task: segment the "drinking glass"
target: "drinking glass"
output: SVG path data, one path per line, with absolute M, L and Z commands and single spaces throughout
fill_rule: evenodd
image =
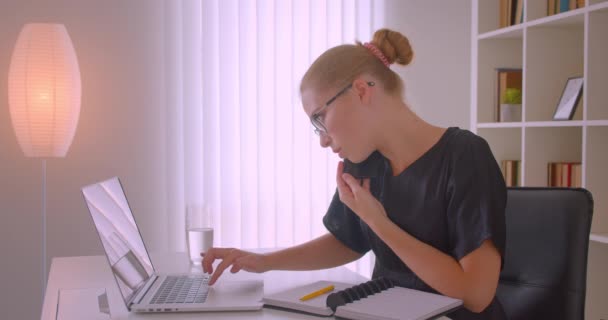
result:
M 204 253 L 213 246 L 214 231 L 212 221 L 212 214 L 208 206 L 199 204 L 194 204 L 186 206 L 186 240 L 190 262 L 194 265 L 201 265 L 202 260 L 201 253 Z

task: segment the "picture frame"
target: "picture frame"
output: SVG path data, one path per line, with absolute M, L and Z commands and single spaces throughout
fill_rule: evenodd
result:
M 583 86 L 583 77 L 578 76 L 576 77 L 569 77 L 567 80 L 556 108 L 553 116 L 553 120 L 572 120 L 573 117 L 581 97 Z

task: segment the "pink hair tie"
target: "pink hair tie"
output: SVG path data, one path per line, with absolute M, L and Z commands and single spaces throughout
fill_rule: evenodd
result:
M 380 51 L 378 47 L 371 43 L 367 43 L 363 44 L 363 46 L 373 53 L 386 67 L 389 67 L 390 63 L 389 62 L 385 55 Z

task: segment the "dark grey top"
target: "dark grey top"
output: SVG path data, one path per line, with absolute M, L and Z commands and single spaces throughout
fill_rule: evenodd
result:
M 505 222 L 506 186 L 499 167 L 486 141 L 482 138 L 466 130 L 452 127 L 447 130 L 436 144 L 400 174 L 393 176 L 387 158 L 379 157 L 385 164 L 383 173 L 370 181 L 371 192 L 383 205 L 390 220 L 414 237 L 459 260 L 479 247 L 484 240 L 491 239 L 504 260 L 505 242 Z M 337 191 L 323 220 L 326 227 L 337 239 L 356 252 L 365 253 L 371 249 L 377 257 L 372 278 L 383 277 L 390 278 L 401 286 L 436 293 L 433 289 L 416 276 L 384 242 L 353 212 L 341 202 Z M 475 314 L 463 308 L 448 315 L 451 319 L 504 319 L 505 315 L 496 297 L 483 313 Z

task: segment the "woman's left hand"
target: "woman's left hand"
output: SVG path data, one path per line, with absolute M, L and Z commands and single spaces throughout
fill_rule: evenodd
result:
M 367 224 L 371 226 L 380 219 L 386 219 L 386 213 L 382 204 L 370 193 L 370 179 L 364 179 L 362 184 L 350 174 L 342 172 L 345 164 L 341 161 L 339 161 L 336 179 L 340 200 L 354 212 Z

